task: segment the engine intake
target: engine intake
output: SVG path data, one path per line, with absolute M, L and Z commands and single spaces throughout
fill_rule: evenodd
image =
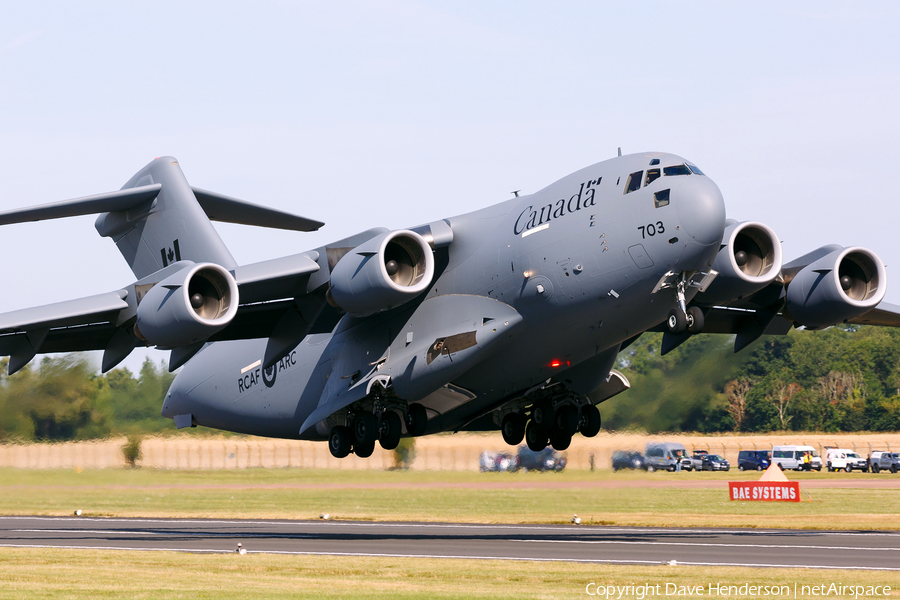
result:
M 434 261 L 431 248 L 422 236 L 408 229 L 384 233 L 366 242 L 344 255 L 332 270 L 328 300 L 334 305 L 355 316 L 366 316 L 394 308 L 412 299 L 427 289 L 434 277 Z
M 780 274 L 783 259 L 781 245 L 777 236 L 771 228 L 761 223 L 749 221 L 738 223 L 732 221 L 726 228 L 723 237 L 722 245 L 714 263 L 713 267 L 719 274 L 706 291 L 696 296 L 696 301 L 702 304 L 711 305 L 733 301 L 750 295 L 764 288 Z
M 864 247 L 837 248 L 806 266 L 794 275 L 788 283 L 786 295 L 785 313 L 792 321 L 809 329 L 817 329 L 848 321 L 869 311 L 880 303 L 886 291 L 886 273 L 883 263 L 877 255 Z
M 203 341 L 227 326 L 235 316 L 238 308 L 238 288 L 233 276 L 220 265 L 206 263 L 191 266 L 174 273 L 148 290 L 138 305 L 135 333 L 151 344 L 165 348 L 173 348 Z

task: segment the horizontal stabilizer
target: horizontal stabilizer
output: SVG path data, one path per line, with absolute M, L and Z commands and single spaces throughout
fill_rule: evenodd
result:
M 316 231 L 325 223 L 244 201 L 220 194 L 192 187 L 195 197 L 209 219 L 215 221 L 297 231 Z
M 114 192 L 95 195 L 4 212 L 0 213 L 0 225 L 11 224 L 86 215 L 107 212 L 127 210 L 145 202 L 152 200 L 157 196 L 162 188 L 161 184 L 154 184 L 145 186 L 130 188 Z

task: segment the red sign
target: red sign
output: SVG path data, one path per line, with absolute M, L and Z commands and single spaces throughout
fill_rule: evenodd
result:
M 800 502 L 800 489 L 798 481 L 773 482 L 769 481 L 753 481 L 751 482 L 729 482 L 729 492 L 730 500 L 745 501 L 777 501 Z

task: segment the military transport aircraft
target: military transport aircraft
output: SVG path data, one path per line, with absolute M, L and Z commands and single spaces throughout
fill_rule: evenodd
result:
M 391 450 L 401 438 L 445 431 L 500 429 L 507 444 L 566 449 L 574 432 L 595 436 L 602 427 L 598 404 L 630 387 L 626 378 L 613 368 L 619 352 L 647 331 L 662 331 L 664 353 L 699 332 L 735 334 L 735 352 L 765 334 L 785 334 L 793 326 L 817 329 L 844 322 L 900 325 L 900 307 L 884 304 L 886 270 L 876 253 L 861 247 L 825 246 L 784 265 L 779 237 L 764 223 L 728 221 L 719 187 L 694 164 L 670 153 L 623 155 L 577 171 L 531 195 L 518 196 L 482 210 L 400 230 L 372 229 L 304 253 L 238 266 L 209 220 L 303 231 L 317 230 L 322 223 L 189 186 L 175 158 L 159 157 L 138 172 L 119 191 L 0 213 L 0 225 L 96 213 L 98 234 L 112 238 L 138 280 L 116 291 L 0 315 L 0 355 L 9 355 L 10 374 L 24 367 L 37 353 L 103 350 L 102 371 L 112 369 L 138 345 L 170 349 L 169 370 L 180 369 L 161 409 L 180 428 L 198 425 L 263 436 L 327 441 L 333 456 L 371 456 L 376 442 Z

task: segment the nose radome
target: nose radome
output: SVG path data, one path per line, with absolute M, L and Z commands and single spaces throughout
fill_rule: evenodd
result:
M 721 242 L 724 230 L 726 217 L 724 200 L 720 191 L 716 184 L 706 176 L 691 176 L 677 188 L 677 197 L 673 198 L 682 228 L 699 244 L 708 245 Z

